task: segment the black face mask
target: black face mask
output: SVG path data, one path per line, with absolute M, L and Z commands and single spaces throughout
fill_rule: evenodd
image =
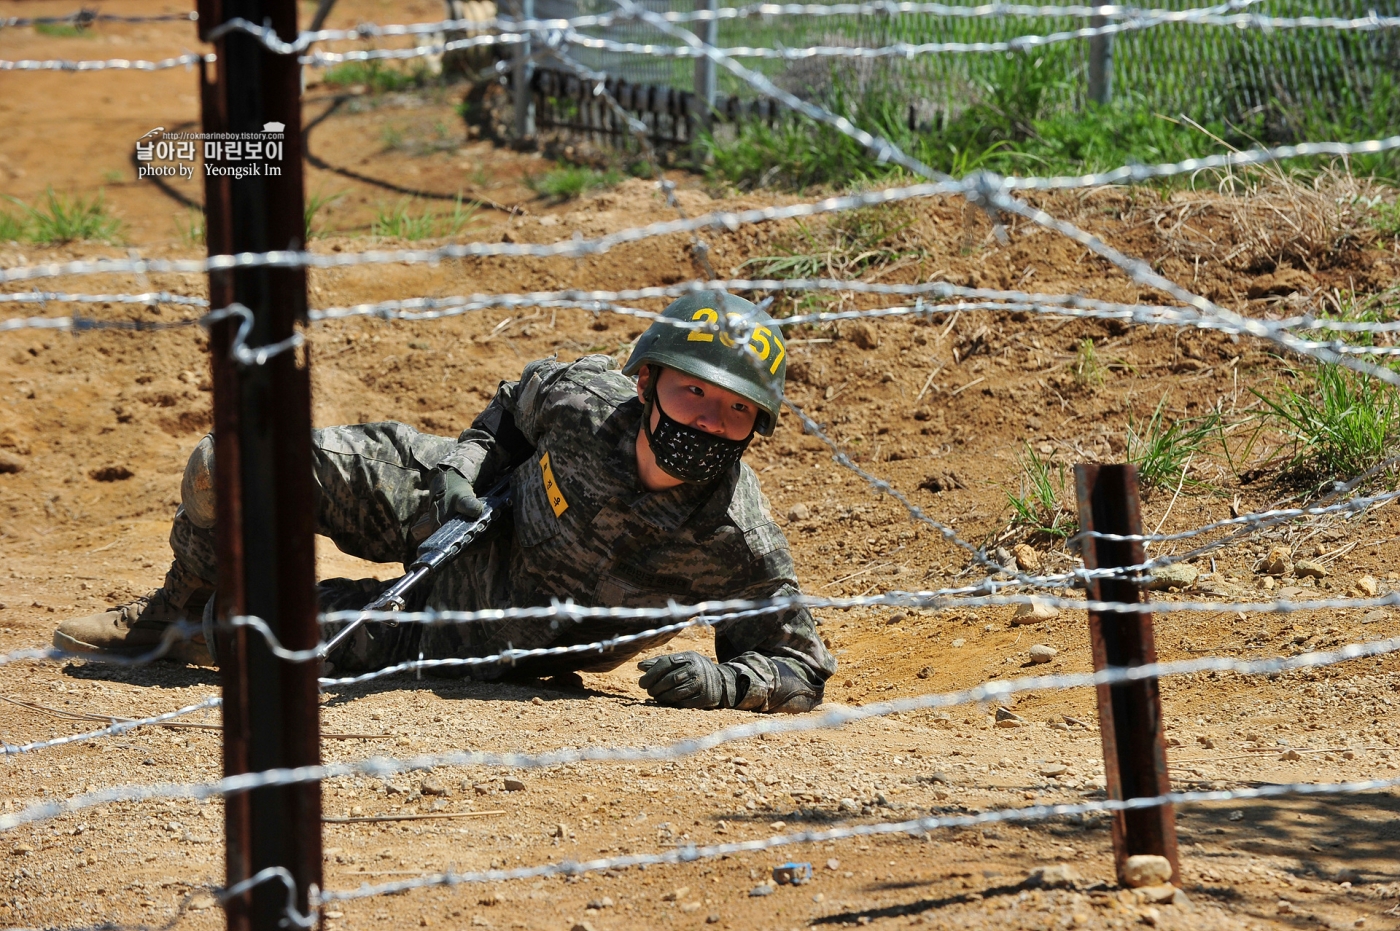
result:
M 753 437 L 753 432 L 743 440 L 732 440 L 696 429 L 671 419 L 661 407 L 654 390 L 649 391 L 643 415 L 643 428 L 657 465 L 666 473 L 687 483 L 707 483 L 721 476 L 740 459 Z M 651 428 L 651 412 L 654 406 L 659 415 L 656 429 Z

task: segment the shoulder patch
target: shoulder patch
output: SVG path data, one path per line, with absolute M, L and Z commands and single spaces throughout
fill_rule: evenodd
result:
M 540 458 L 539 463 L 541 467 L 542 479 L 547 498 L 557 519 L 570 507 L 558 486 L 552 471 L 549 452 L 545 452 Z

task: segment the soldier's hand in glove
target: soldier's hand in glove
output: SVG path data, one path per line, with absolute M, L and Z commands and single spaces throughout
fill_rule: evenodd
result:
M 434 472 L 430 485 L 437 521 L 441 524 L 454 517 L 463 517 L 469 519 L 480 517 L 485 508 L 484 504 L 475 494 L 472 483 L 453 469 L 441 468 Z
M 718 664 L 698 652 L 688 651 L 638 662 L 638 668 L 644 672 L 639 684 L 659 703 L 681 707 L 706 709 L 735 707 L 740 700 L 738 674 L 732 667 Z

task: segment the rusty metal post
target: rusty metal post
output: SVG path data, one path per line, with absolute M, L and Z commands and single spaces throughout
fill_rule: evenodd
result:
M 230 615 L 254 615 L 266 620 L 284 646 L 304 650 L 319 640 L 314 582 L 309 355 L 298 351 L 280 353 L 261 365 L 242 365 L 229 358 L 238 320 L 216 323 L 210 335 L 217 456 L 217 649 L 223 686 L 224 770 L 226 775 L 316 764 L 320 762 L 317 664 L 287 664 L 274 657 L 263 637 L 226 625 Z M 205 141 L 206 235 L 209 255 L 303 249 L 304 235 L 299 66 L 295 57 L 272 54 L 250 36 L 235 31 L 216 41 L 217 63 L 200 74 L 205 134 L 253 134 L 264 143 L 257 158 L 242 144 L 237 162 L 210 148 Z M 307 911 L 310 890 L 322 883 L 320 784 L 265 788 L 226 799 L 226 874 L 228 887 L 268 867 L 283 866 L 295 880 L 297 908 Z M 269 345 L 289 337 L 306 318 L 305 270 L 260 268 L 210 273 L 211 308 L 240 303 L 254 314 L 249 346 Z M 272 25 L 284 41 L 297 36 L 295 0 L 199 0 L 201 38 L 232 17 Z M 225 903 L 230 931 L 273 931 L 286 916 L 286 888 L 273 880 Z M 278 131 L 268 123 L 282 124 L 280 152 L 268 153 L 266 143 Z M 246 169 L 243 178 L 217 172 L 234 166 Z
M 1170 792 L 1158 679 L 1154 678 L 1096 688 L 1108 798 L 1117 800 L 1157 796 Z M 1132 465 L 1078 465 L 1075 469 L 1080 531 L 1130 535 L 1142 535 L 1141 506 L 1136 470 Z M 1089 611 L 1089 623 L 1094 669 L 1140 666 L 1157 662 L 1152 614 L 1146 612 Z M 1173 805 L 1114 813 L 1112 834 L 1118 878 L 1122 881 L 1128 856 L 1153 853 L 1167 858 L 1172 866 L 1172 883 L 1181 885 Z M 1085 568 L 1091 570 L 1140 564 L 1145 560 L 1142 541 L 1112 541 L 1086 535 L 1082 547 Z M 1134 579 L 1092 579 L 1087 588 L 1088 600 L 1135 604 L 1142 603 L 1141 584 Z

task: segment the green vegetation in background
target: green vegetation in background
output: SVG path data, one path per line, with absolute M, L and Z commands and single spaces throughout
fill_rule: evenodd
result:
M 1284 144 L 1303 140 L 1358 139 L 1389 134 L 1400 121 L 1400 94 L 1390 76 L 1379 77 L 1364 101 L 1350 100 L 1340 106 L 1275 106 L 1258 108 L 1239 121 L 1212 120 L 1201 124 L 1161 113 L 1144 98 L 1124 95 L 1109 106 L 1088 105 L 1074 113 L 1050 105 L 1064 96 L 1066 83 L 1081 80 L 1066 53 L 1010 56 L 1000 63 L 990 80 L 971 88 L 972 104 L 949 118 L 944 110 L 932 123 L 909 128 L 910 93 L 903 84 L 872 78 L 861 91 L 851 92 L 843 82 L 833 82 L 825 106 L 871 133 L 883 137 L 933 169 L 958 177 L 982 168 L 1004 174 L 1081 174 L 1112 169 L 1125 164 L 1171 162 L 1266 144 Z M 860 143 L 828 126 L 801 117 L 785 119 L 772 128 L 758 120 L 740 125 L 733 140 L 704 139 L 711 176 L 745 188 L 778 186 L 795 190 L 817 185 L 840 187 L 906 172 L 894 163 L 879 164 Z M 1400 158 L 1386 154 L 1352 158 L 1353 172 L 1400 179 Z
M 33 26 L 36 33 L 49 37 L 70 38 L 78 37 L 91 38 L 94 34 L 87 30 L 71 23 L 38 23 Z
M 460 193 L 455 199 L 451 211 L 441 213 L 427 207 L 418 212 L 412 209 L 412 201 L 407 200 L 401 201 L 387 210 L 380 209 L 371 229 L 372 236 L 383 238 L 395 238 L 413 241 L 431 238 L 446 238 L 456 236 L 474 222 L 477 208 L 471 205 L 464 205 Z
M 206 220 L 203 209 L 199 207 L 189 207 L 184 217 L 176 216 L 175 221 L 177 233 L 183 245 L 188 246 L 198 246 L 206 244 Z
M 1286 469 L 1293 477 L 1323 486 L 1334 480 L 1349 480 L 1375 466 L 1394 453 L 1400 432 L 1400 413 L 1395 388 L 1336 364 L 1321 364 L 1312 371 L 1302 387 L 1286 386 L 1276 398 L 1253 391 L 1265 404 L 1268 415 L 1289 438 L 1293 455 Z
M 307 197 L 304 203 L 304 214 L 305 242 L 309 242 L 320 235 L 322 231 L 315 221 L 318 214 L 323 210 L 327 210 L 338 201 L 345 197 L 347 192 L 343 191 L 329 194 L 319 191 Z
M 1068 479 L 1064 465 L 1040 458 L 1028 443 L 1018 461 L 1022 471 L 1019 495 L 1007 492 L 1008 502 L 1012 509 L 1011 525 L 1027 528 L 1033 532 L 1064 539 L 1078 531 L 1078 524 L 1072 510 L 1063 506 L 1062 502 L 1067 496 Z
M 526 178 L 527 186 L 541 196 L 561 201 L 575 198 L 590 190 L 609 188 L 619 183 L 623 176 L 617 171 L 610 169 L 602 171 L 580 166 L 562 166 L 543 174 Z
M 363 85 L 376 94 L 405 91 L 423 87 L 436 80 L 427 67 L 420 62 L 409 68 L 396 67 L 377 59 L 366 61 L 347 61 L 327 70 L 322 77 L 323 83 L 334 86 L 347 87 Z
M 90 201 L 78 196 L 70 198 L 57 193 L 50 187 L 46 191 L 43 205 L 30 207 L 14 197 L 6 198 L 19 208 L 18 213 L 0 213 L 0 240 L 15 240 L 47 245 L 81 240 L 110 241 L 116 238 L 121 223 L 109 214 L 101 191 Z

